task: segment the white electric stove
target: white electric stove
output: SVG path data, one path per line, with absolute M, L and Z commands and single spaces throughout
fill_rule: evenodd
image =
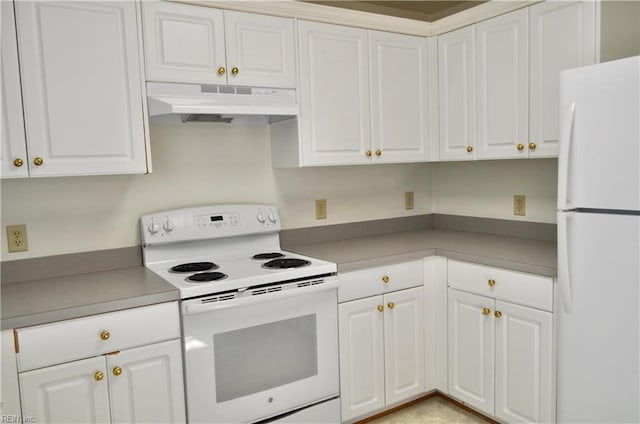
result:
M 306 416 L 322 422 L 340 422 L 339 405 L 337 307 L 336 264 L 280 250 L 279 238 L 280 224 L 277 209 L 270 205 L 212 205 L 159 212 L 141 217 L 144 265 L 180 290 L 188 418 L 191 423 L 277 422 L 294 419 L 303 423 Z

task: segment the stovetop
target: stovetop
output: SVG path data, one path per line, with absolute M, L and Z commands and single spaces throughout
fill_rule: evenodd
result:
M 236 290 L 242 291 L 255 286 L 337 273 L 336 264 L 280 250 L 279 232 L 281 227 L 277 209 L 273 205 L 238 204 L 233 205 L 211 205 L 163 211 L 141 217 L 140 225 L 144 265 L 180 290 L 180 294 L 183 299 Z M 216 279 L 213 281 L 188 281 L 190 275 L 195 280 Z M 187 268 L 185 272 L 170 268 Z M 270 262 L 275 268 L 264 267 Z M 253 255 L 260 255 L 255 260 Z M 296 268 L 292 265 L 303 265 Z
M 336 264 L 288 252 L 277 251 L 285 256 L 277 258 L 257 260 L 251 258 L 252 254 L 237 256 L 216 258 L 208 256 L 166 261 L 146 265 L 148 268 L 180 290 L 180 294 L 182 299 L 235 290 L 241 291 L 254 286 L 337 273 Z M 171 267 L 192 263 L 200 263 L 209 262 L 214 264 L 213 268 L 203 271 L 179 272 L 171 271 Z M 296 268 L 267 268 L 263 265 L 271 261 L 288 261 L 292 260 L 306 264 Z M 221 273 L 226 276 L 214 281 L 193 282 L 187 279 L 191 276 L 208 273 Z

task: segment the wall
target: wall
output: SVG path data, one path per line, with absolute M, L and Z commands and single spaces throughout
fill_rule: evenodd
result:
M 616 1 L 607 0 L 601 2 L 601 62 L 608 61 L 633 56 L 640 55 L 640 1 L 636 0 Z
M 3 180 L 1 184 L 2 260 L 6 260 L 132 246 L 139 244 L 138 219 L 141 215 L 166 209 L 213 203 L 274 203 L 279 207 L 283 228 L 292 228 L 430 213 L 432 205 L 430 164 L 420 164 L 332 167 L 305 169 L 275 169 L 271 167 L 270 138 L 268 126 L 231 126 L 223 124 L 190 123 L 185 125 L 151 125 L 151 142 L 153 173 L 146 175 L 130 175 Z M 26 224 L 30 252 L 8 254 L 5 225 Z M 317 197 L 327 199 L 328 219 L 320 221 L 314 219 L 314 201 Z M 404 191 L 415 191 L 415 210 L 404 211 Z
M 438 163 L 432 164 L 434 212 L 446 214 L 551 223 L 556 223 L 557 175 L 557 159 L 525 159 L 523 160 L 514 160 Z M 526 194 L 526 216 L 522 217 L 513 215 L 513 194 Z

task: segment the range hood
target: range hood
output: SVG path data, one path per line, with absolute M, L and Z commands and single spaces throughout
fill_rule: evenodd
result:
M 147 82 L 148 111 L 151 118 L 156 117 L 160 120 L 176 122 L 216 122 L 239 123 L 269 123 L 294 118 L 298 115 L 298 109 L 295 89 L 264 88 L 202 84 L 169 83 Z

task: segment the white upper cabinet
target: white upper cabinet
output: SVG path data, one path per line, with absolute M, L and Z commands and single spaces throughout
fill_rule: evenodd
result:
M 29 172 L 31 176 L 50 176 L 130 173 L 146 173 L 147 167 L 144 100 L 140 64 L 138 30 L 138 4 L 131 2 L 43 2 L 15 2 L 26 134 L 29 156 Z
M 529 100 L 528 79 L 528 9 L 523 9 L 476 24 L 477 110 L 477 155 L 478 159 L 511 157 L 517 152 L 525 152 L 525 146 L 528 142 Z
M 0 177 L 5 178 L 28 177 L 28 160 L 26 150 L 22 102 L 22 97 L 20 89 L 20 81 L 14 12 L 12 1 L 2 1 L 0 5 L 2 18 L 1 51 L 2 56 L 1 65 L 2 125 L 0 152 Z
M 475 159 L 476 131 L 475 78 L 475 26 L 469 26 L 451 32 L 438 37 L 439 132 L 439 160 L 468 160 Z
M 147 80 L 156 81 L 193 82 L 226 84 L 226 71 L 217 72 L 219 68 L 226 70 L 226 64 L 224 38 L 224 19 L 222 10 L 173 3 L 149 1 L 143 3 L 143 22 Z
M 367 30 L 299 20 L 300 100 L 300 120 L 301 166 L 318 165 L 361 164 L 370 163 L 370 138 L 369 83 L 369 62 L 368 35 Z M 296 144 L 298 140 L 290 140 Z
M 147 80 L 156 81 L 295 88 L 296 83 L 294 28 L 293 19 L 268 16 L 173 3 L 152 1 L 143 3 L 145 49 L 147 64 Z
M 559 87 L 559 73 L 564 70 L 589 65 L 595 63 L 595 48 L 596 36 L 595 17 L 596 1 L 575 1 L 565 2 L 548 1 L 529 7 L 530 29 L 530 140 L 537 147 L 529 152 L 529 157 L 557 156 L 560 125 L 558 121 Z
M 294 27 L 293 19 L 267 16 L 229 11 L 225 11 L 226 48 L 227 56 L 227 75 L 228 83 L 234 85 L 249 85 L 273 87 L 296 88 L 296 82 Z
M 428 132 L 429 120 L 427 74 L 427 38 L 417 37 L 374 31 L 369 31 L 370 58 L 372 143 L 371 147 L 373 162 L 400 162 L 425 161 L 429 159 Z
M 592 1 L 547 1 L 481 22 L 438 37 L 440 112 L 440 160 L 474 159 L 473 153 L 464 151 L 475 149 L 477 159 L 544 157 L 557 157 L 559 128 L 558 117 L 559 73 L 566 69 L 593 64 L 595 60 L 596 24 L 595 13 L 596 3 Z
M 299 132 L 290 124 L 272 125 L 272 140 L 275 166 L 314 166 L 427 161 L 430 157 L 430 115 L 432 102 L 429 96 L 429 76 L 435 78 L 435 72 L 428 68 L 430 51 L 435 56 L 435 38 L 431 50 L 426 38 L 304 21 L 299 21 L 299 65 L 300 119 Z

